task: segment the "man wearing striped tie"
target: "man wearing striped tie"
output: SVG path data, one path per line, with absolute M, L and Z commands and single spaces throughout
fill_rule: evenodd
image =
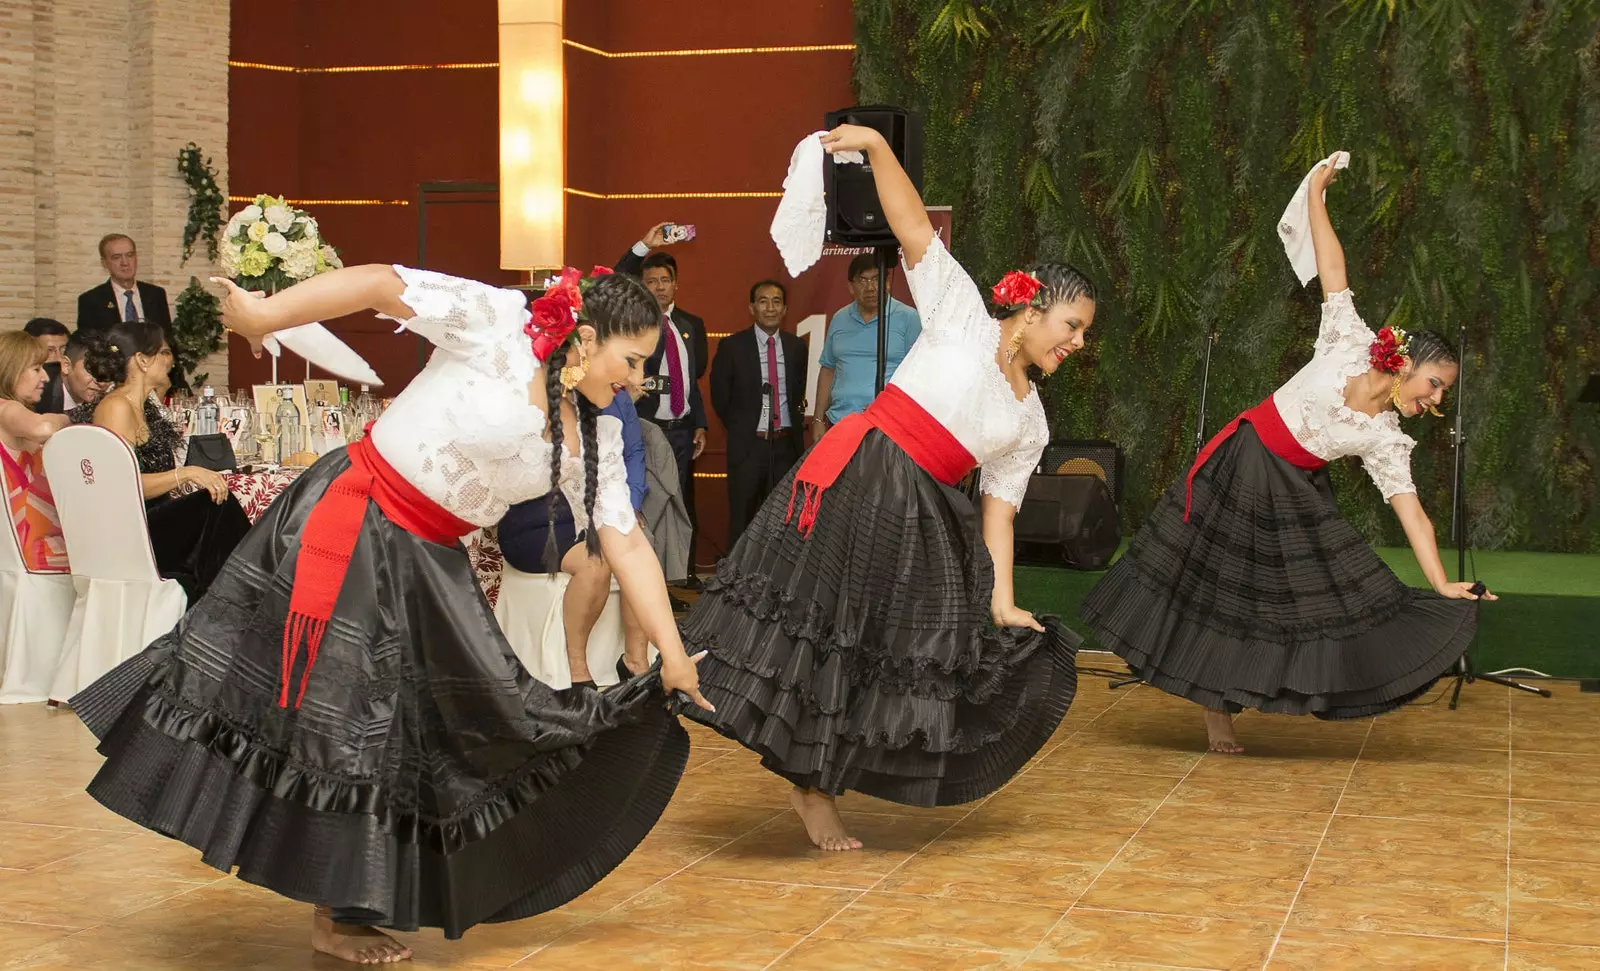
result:
M 109 277 L 108 281 L 79 294 L 76 327 L 78 333 L 86 335 L 105 332 L 121 321 L 142 320 L 159 325 L 170 335 L 172 321 L 166 291 L 162 287 L 137 280 L 138 262 L 137 248 L 133 239 L 121 233 L 111 233 L 102 238 L 99 244 L 100 260 Z
M 615 265 L 615 271 L 638 276 L 655 297 L 664 315 L 661 339 L 653 356 L 645 362 L 646 394 L 638 401 L 638 416 L 657 425 L 665 433 L 677 460 L 681 494 L 698 538 L 693 465 L 706 446 L 707 418 L 699 383 L 708 368 L 707 337 L 703 319 L 676 306 L 679 273 L 676 260 L 668 253 L 651 251 L 671 244 L 664 232 L 667 222 L 652 227 Z M 670 583 L 696 587 L 694 545 L 692 539 L 688 577 L 667 577 Z
M 805 341 L 782 329 L 787 310 L 785 286 L 776 280 L 763 280 L 750 289 L 750 311 L 754 324 L 720 341 L 711 370 L 710 384 L 713 407 L 726 428 L 729 507 L 728 549 L 732 549 L 769 494 L 794 466 L 804 450 L 804 415 L 808 360 Z

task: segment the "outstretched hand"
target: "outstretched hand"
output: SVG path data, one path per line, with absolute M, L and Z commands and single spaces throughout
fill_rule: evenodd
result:
M 210 277 L 212 282 L 221 284 L 226 291 L 221 301 L 221 319 L 226 328 L 243 336 L 249 341 L 253 353 L 259 358 L 262 351 L 262 339 L 271 332 L 269 311 L 265 304 L 265 293 L 258 291 L 246 291 L 231 280 L 223 277 Z
M 993 621 L 998 627 L 1009 628 L 1024 628 L 1044 633 L 1045 627 L 1028 611 L 1010 604 L 1010 606 L 995 606 L 992 610 Z
M 707 654 L 704 650 L 690 657 L 681 656 L 674 661 L 663 660 L 661 671 L 661 682 L 669 697 L 676 691 L 682 693 L 702 709 L 715 712 L 715 708 L 703 695 L 699 688 L 698 672 L 697 667 Z
M 1311 179 L 1311 188 L 1321 190 L 1330 185 L 1338 179 L 1340 172 L 1330 161 L 1326 164 L 1319 165 L 1313 173 Z
M 1475 584 L 1471 582 L 1452 582 L 1445 584 L 1437 590 L 1439 594 L 1449 599 L 1459 599 L 1495 601 L 1499 598 L 1486 588 L 1481 596 L 1473 591 Z

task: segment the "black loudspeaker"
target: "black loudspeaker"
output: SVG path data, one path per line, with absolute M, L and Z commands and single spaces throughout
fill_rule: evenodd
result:
M 1122 538 L 1118 509 L 1105 480 L 1094 474 L 1073 475 L 1035 474 L 1031 478 L 1024 502 L 1015 520 L 1014 531 L 1018 561 L 1068 566 L 1075 569 L 1096 570 L 1105 568 L 1115 555 Z
M 859 246 L 896 246 L 896 240 L 884 216 L 878 197 L 870 164 L 836 164 L 829 158 L 824 162 L 824 187 L 826 207 L 826 239 L 831 242 Z M 923 183 L 923 126 L 921 117 L 895 106 L 878 105 L 853 107 L 827 113 L 824 127 L 829 130 L 843 123 L 876 128 L 883 135 L 920 194 Z
M 1112 442 L 1103 440 L 1052 441 L 1045 449 L 1039 467 L 1040 472 L 1058 475 L 1095 475 L 1107 484 L 1114 502 L 1120 506 L 1123 493 L 1124 469 L 1124 458 L 1121 448 Z

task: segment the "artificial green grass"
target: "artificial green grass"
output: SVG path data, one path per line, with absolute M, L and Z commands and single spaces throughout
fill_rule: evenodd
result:
M 1502 599 L 1482 605 L 1478 637 L 1470 653 L 1476 669 L 1484 672 L 1524 667 L 1555 677 L 1600 678 L 1600 556 L 1517 552 L 1479 552 L 1468 562 L 1468 575 L 1481 579 Z M 1089 633 L 1077 619 L 1078 606 L 1102 573 L 1023 565 L 1016 570 L 1017 602 L 1039 612 L 1059 614 L 1080 633 Z M 1377 551 L 1403 581 L 1416 586 L 1427 586 L 1409 548 L 1386 548 Z M 1445 567 L 1454 575 L 1457 558 L 1452 550 L 1444 550 Z

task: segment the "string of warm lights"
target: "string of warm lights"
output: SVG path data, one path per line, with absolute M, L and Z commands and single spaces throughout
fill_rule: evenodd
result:
M 766 46 L 612 52 L 569 39 L 562 39 L 565 46 L 608 59 L 787 54 L 818 52 L 853 52 L 857 47 L 851 43 L 837 44 Z M 229 59 L 229 67 L 292 74 L 345 74 L 455 70 L 488 70 L 499 68 L 499 62 L 469 62 L 426 64 L 354 65 L 315 67 L 302 67 Z
M 567 187 L 566 193 L 583 198 L 606 201 L 629 200 L 748 199 L 781 198 L 783 193 L 779 191 L 681 192 L 631 193 L 598 193 Z
M 400 199 L 394 200 L 372 199 L 286 199 L 289 204 L 297 206 L 409 206 L 411 201 Z M 256 196 L 246 195 L 229 195 L 229 201 L 240 203 L 253 203 Z

